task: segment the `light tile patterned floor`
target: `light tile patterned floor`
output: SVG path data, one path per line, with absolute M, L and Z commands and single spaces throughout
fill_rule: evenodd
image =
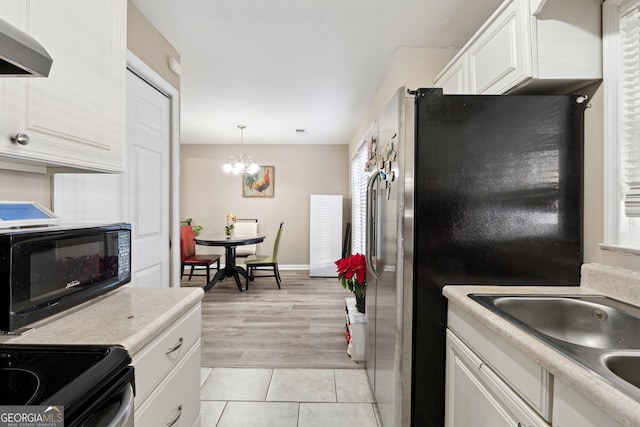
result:
M 201 368 L 201 427 L 332 427 L 339 425 L 356 425 L 360 427 L 379 427 L 365 369 L 277 369 L 255 368 Z

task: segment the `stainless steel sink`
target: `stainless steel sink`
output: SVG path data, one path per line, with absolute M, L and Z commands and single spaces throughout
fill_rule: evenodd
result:
M 623 354 L 613 353 L 603 356 L 603 364 L 613 373 L 630 384 L 640 389 L 640 354 Z
M 493 307 L 514 320 L 541 333 L 562 341 L 591 348 L 610 349 L 640 349 L 640 311 L 635 307 L 604 296 L 477 296 L 476 300 L 489 307 Z
M 470 294 L 469 297 L 582 365 L 612 385 L 640 402 L 640 308 L 605 296 L 595 295 L 549 295 L 545 296 L 531 295 Z

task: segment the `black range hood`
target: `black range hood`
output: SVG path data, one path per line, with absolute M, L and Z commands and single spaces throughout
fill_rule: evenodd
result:
M 31 36 L 5 21 L 0 18 L 0 77 L 47 77 L 51 68 L 53 60 L 44 47 Z

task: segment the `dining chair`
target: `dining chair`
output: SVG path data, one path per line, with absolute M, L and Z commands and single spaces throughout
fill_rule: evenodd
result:
M 249 288 L 249 281 L 253 281 L 255 277 L 275 277 L 278 289 L 281 289 L 280 282 L 281 284 L 281 279 L 278 267 L 278 252 L 281 235 L 284 222 L 281 222 L 278 230 L 274 244 L 272 255 L 255 255 L 248 258 L 245 263 L 247 269 L 248 275 L 246 286 L 247 291 Z M 258 276 L 254 274 L 258 270 L 272 270 L 272 274 L 266 274 Z
M 215 262 L 218 271 L 220 268 L 220 255 L 211 254 L 201 255 L 196 255 L 195 238 L 193 230 L 190 225 L 180 226 L 181 273 L 181 280 L 183 278 L 185 266 L 189 266 L 191 267 L 188 279 L 190 281 L 193 276 L 206 276 L 207 284 L 210 282 L 210 268 Z M 194 267 L 206 267 L 206 274 L 194 274 Z
M 234 237 L 252 237 L 258 235 L 258 219 L 244 219 L 238 218 L 235 223 L 234 230 Z M 251 255 L 255 255 L 257 250 L 257 244 L 252 244 L 250 245 L 241 245 L 236 248 L 236 258 L 245 258 Z

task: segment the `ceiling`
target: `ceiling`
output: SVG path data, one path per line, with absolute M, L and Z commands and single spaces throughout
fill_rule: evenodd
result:
M 498 6 L 500 0 L 234 0 L 132 0 L 135 5 L 181 55 L 181 143 L 219 144 L 240 143 L 239 124 L 245 124 L 244 144 L 345 144 L 349 142 L 398 47 L 461 47 Z M 299 136 L 295 129 L 306 129 L 306 136 Z

